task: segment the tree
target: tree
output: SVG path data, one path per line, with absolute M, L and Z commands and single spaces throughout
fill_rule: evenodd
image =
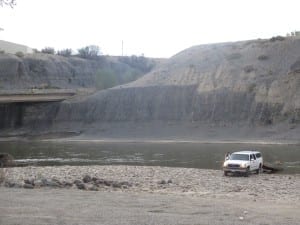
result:
M 12 9 L 16 4 L 16 0 L 0 0 L 0 5 L 1 7 L 6 6 L 10 6 Z
M 67 49 L 69 48 L 65 49 L 64 49 L 57 51 L 57 55 L 59 55 L 67 57 L 71 56 L 72 52 L 72 49 Z
M 97 58 L 97 56 L 101 55 L 101 52 L 99 46 L 93 45 L 89 45 L 91 46 L 88 46 L 78 49 L 79 56 L 83 58 L 90 59 Z
M 55 52 L 54 48 L 50 47 L 46 47 L 40 51 L 43 53 L 48 54 L 55 54 Z

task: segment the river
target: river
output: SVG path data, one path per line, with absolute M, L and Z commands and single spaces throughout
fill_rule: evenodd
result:
M 230 152 L 242 150 L 257 150 L 262 152 L 265 161 L 272 163 L 281 163 L 284 169 L 283 173 L 300 173 L 300 145 L 286 145 L 232 144 L 218 144 L 182 143 L 158 143 L 140 142 L 136 143 L 120 142 L 76 142 L 34 141 L 1 141 L 0 146 L 1 152 L 11 153 L 18 162 L 24 162 L 39 166 L 68 165 L 110 165 L 114 164 L 123 165 L 143 165 L 156 166 L 179 167 L 195 168 L 216 169 L 220 169 L 226 152 Z

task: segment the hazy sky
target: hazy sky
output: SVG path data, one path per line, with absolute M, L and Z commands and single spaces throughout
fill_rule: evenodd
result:
M 124 43 L 124 55 L 138 55 L 143 54 L 149 57 L 169 57 L 190 46 L 208 43 L 232 41 L 262 38 L 269 38 L 276 35 L 284 35 L 288 32 L 300 29 L 300 0 L 169 0 L 73 0 L 17 0 L 17 4 L 13 10 L 8 7 L 0 8 L 0 27 L 5 30 L 0 32 L 0 40 L 5 40 L 27 45 L 33 48 L 41 49 L 47 46 L 57 49 L 70 48 L 74 49 L 93 44 L 99 46 L 104 54 L 115 55 L 121 55 L 122 49 L 122 39 Z

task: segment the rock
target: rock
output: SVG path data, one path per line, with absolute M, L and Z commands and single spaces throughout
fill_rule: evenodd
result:
M 100 179 L 94 178 L 93 180 L 94 184 L 99 185 L 100 184 L 104 184 L 105 180 L 104 179 Z
M 162 180 L 157 183 L 161 185 L 167 184 L 168 183 L 164 180 Z
M 34 183 L 34 179 L 25 179 L 24 182 L 26 184 L 31 184 L 32 186 L 36 185 Z
M 132 184 L 126 181 L 121 182 L 120 183 L 123 187 L 127 186 L 125 187 L 132 187 Z
M 72 187 L 73 185 L 73 183 L 68 181 L 63 181 L 62 184 L 63 187 Z
M 54 179 L 50 180 L 44 179 L 40 180 L 42 181 L 42 186 L 46 186 L 50 187 L 57 188 L 61 187 L 61 184 L 58 180 Z
M 0 153 L 0 168 L 3 167 L 11 167 L 16 166 L 16 164 L 14 160 L 13 156 L 7 153 Z
M 12 188 L 16 188 L 20 187 L 20 185 L 14 182 L 6 181 L 4 184 L 5 187 Z
M 239 218 L 240 220 L 244 220 L 244 217 L 240 216 Z
M 110 181 L 104 180 L 104 185 L 108 186 L 112 186 L 113 182 L 114 181 Z
M 86 187 L 84 183 L 76 183 L 77 188 L 81 190 L 86 190 Z
M 112 187 L 117 188 L 121 188 L 122 186 L 122 184 L 118 182 L 113 182 L 112 185 Z
M 93 191 L 99 191 L 98 187 L 97 187 L 94 185 L 90 187 L 89 186 L 88 190 Z
M 80 180 L 74 180 L 73 184 L 74 183 L 76 186 L 78 183 L 82 183 L 82 181 Z
M 52 178 L 51 180 L 52 182 L 57 184 L 60 185 L 62 184 L 61 181 L 55 178 Z
M 88 183 L 92 181 L 92 180 L 91 176 L 87 175 L 86 174 L 83 178 L 83 182 L 86 183 Z
M 169 183 L 167 184 L 173 183 L 171 179 L 169 179 L 167 183 Z
M 31 184 L 25 183 L 23 186 L 23 188 L 28 189 L 32 189 L 35 187 Z
M 35 183 L 36 188 L 37 187 L 41 187 L 45 186 L 44 182 L 41 180 L 36 180 Z

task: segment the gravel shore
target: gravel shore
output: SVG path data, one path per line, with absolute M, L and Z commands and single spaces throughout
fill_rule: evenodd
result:
M 5 180 L 1 185 L 8 187 L 33 188 L 58 188 L 77 189 L 97 191 L 109 191 L 161 193 L 170 193 L 194 195 L 225 196 L 241 196 L 249 198 L 262 198 L 272 200 L 287 199 L 293 201 L 300 201 L 300 174 L 289 175 L 283 174 L 252 174 L 249 178 L 235 176 L 229 177 L 223 176 L 222 170 L 209 170 L 189 168 L 154 167 L 142 166 L 111 166 L 73 166 L 39 167 L 19 167 L 2 169 L 2 174 L 5 174 Z
M 239 225 L 243 224 L 278 225 L 300 224 L 299 210 L 300 206 L 300 174 L 289 175 L 279 174 L 254 174 L 247 177 L 225 177 L 221 170 L 209 170 L 186 168 L 179 168 L 132 166 L 58 166 L 54 167 L 30 167 L 1 169 L 3 183 L 0 186 L 0 225 L 28 225 L 77 224 L 94 225 L 98 224 L 117 225 L 163 224 L 168 225 L 193 225 L 197 224 L 206 225 Z

